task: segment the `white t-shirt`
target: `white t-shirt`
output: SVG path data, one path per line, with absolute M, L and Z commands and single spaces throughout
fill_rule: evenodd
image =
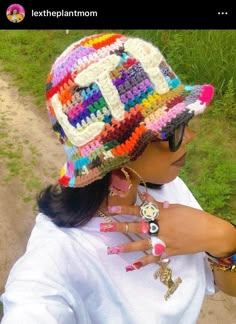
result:
M 59 324 L 90 324 L 171 324 L 191 324 L 197 321 L 205 294 L 214 294 L 213 275 L 206 261 L 205 252 L 201 253 L 171 257 L 170 265 L 174 280 L 179 276 L 183 281 L 171 297 L 166 302 L 164 298 L 167 288 L 159 279 L 155 280 L 153 276 L 154 271 L 158 268 L 158 264 L 151 264 L 135 271 L 126 272 L 125 267 L 144 256 L 144 252 L 135 252 L 116 255 L 107 255 L 107 246 L 116 246 L 129 240 L 121 233 L 99 233 L 99 224 L 105 220 L 101 217 L 95 217 L 83 227 L 77 228 L 60 228 L 53 224 L 51 220 L 43 214 L 39 214 L 29 240 L 25 254 L 16 262 L 11 271 L 7 281 L 5 292 L 1 297 L 4 307 L 4 316 L 2 324 L 16 323 L 27 324 Z M 180 203 L 197 208 L 201 208 L 181 179 L 177 178 L 170 183 L 165 185 L 159 190 L 148 190 L 160 202 L 167 200 L 171 203 Z M 121 221 L 133 221 L 138 219 L 131 216 L 118 216 Z

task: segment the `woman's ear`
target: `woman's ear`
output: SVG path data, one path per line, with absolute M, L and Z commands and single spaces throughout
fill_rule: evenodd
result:
M 129 174 L 124 168 L 120 168 L 122 169 L 113 170 L 111 173 L 109 188 L 110 193 L 108 194 L 111 196 L 116 196 L 123 197 L 127 196 L 132 185 Z

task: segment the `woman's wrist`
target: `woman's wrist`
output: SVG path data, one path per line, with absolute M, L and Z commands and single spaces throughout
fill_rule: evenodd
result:
M 229 249 L 229 252 L 232 248 L 234 252 L 230 252 L 226 254 L 222 257 L 223 256 L 217 256 L 217 254 L 212 254 L 208 252 L 206 252 L 207 254 L 209 263 L 213 271 L 217 270 L 219 271 L 236 272 L 236 232 L 235 225 L 231 223 L 227 223 L 227 227 L 229 231 L 229 232 L 224 228 L 223 228 L 226 232 L 223 233 L 228 235 L 225 236 L 225 240 L 226 246 L 225 244 L 226 250 Z
M 220 259 L 228 258 L 236 253 L 236 230 L 235 225 L 222 219 L 218 218 L 214 224 L 215 225 L 211 225 L 211 229 L 208 242 L 208 247 L 206 251 L 209 255 L 214 257 Z

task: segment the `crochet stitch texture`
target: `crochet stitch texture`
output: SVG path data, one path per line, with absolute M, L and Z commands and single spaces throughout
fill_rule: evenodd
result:
M 194 115 L 203 112 L 213 97 L 214 89 L 211 85 L 184 86 L 172 70 L 159 50 L 150 43 L 138 38 L 132 38 L 124 35 L 111 33 L 95 35 L 87 37 L 70 45 L 57 59 L 53 65 L 47 80 L 46 93 L 49 116 L 54 129 L 60 141 L 64 145 L 67 156 L 67 161 L 62 169 L 59 183 L 64 186 L 75 187 L 82 187 L 99 179 L 112 170 L 122 167 L 128 162 L 136 159 L 144 150 L 149 142 L 154 138 L 165 139 L 182 123 L 187 123 Z

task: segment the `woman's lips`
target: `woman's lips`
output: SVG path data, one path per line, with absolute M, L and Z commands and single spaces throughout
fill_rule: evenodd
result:
M 174 166 L 180 167 L 184 166 L 186 161 L 186 157 L 187 153 L 186 153 L 177 160 L 173 163 L 171 164 Z

